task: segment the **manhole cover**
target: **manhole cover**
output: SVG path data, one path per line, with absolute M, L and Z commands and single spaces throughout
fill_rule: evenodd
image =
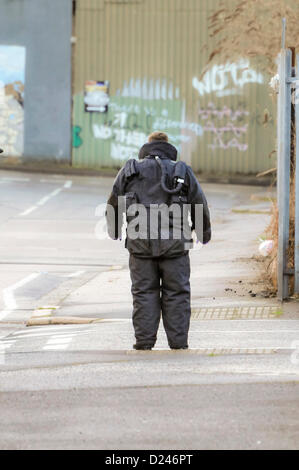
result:
M 197 320 L 230 319 L 258 319 L 277 318 L 283 314 L 281 307 L 273 305 L 275 306 L 255 306 L 227 307 L 208 307 L 192 308 L 191 312 L 191 320 Z

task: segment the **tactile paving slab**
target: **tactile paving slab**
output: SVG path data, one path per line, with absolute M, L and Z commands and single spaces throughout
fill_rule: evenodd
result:
M 214 320 L 240 319 L 259 319 L 276 318 L 280 317 L 283 313 L 281 307 L 277 305 L 267 306 L 258 306 L 242 306 L 238 307 L 234 306 L 232 307 L 228 306 L 224 307 L 208 307 L 192 308 L 191 312 L 191 320 Z
M 130 350 L 126 351 L 126 354 L 137 354 L 135 355 L 144 354 L 148 355 L 154 353 L 159 354 L 163 353 L 170 354 L 181 353 L 190 355 L 218 356 L 216 355 L 249 355 L 247 354 L 256 355 L 265 355 L 278 353 L 279 349 L 269 348 L 200 348 L 183 350 L 179 350 L 161 349 L 157 348 L 150 351 L 142 351 Z

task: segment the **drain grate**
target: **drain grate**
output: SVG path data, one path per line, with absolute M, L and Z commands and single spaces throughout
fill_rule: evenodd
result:
M 192 308 L 191 312 L 191 320 L 214 320 L 226 319 L 224 320 L 233 319 L 258 319 L 277 318 L 283 314 L 281 307 L 273 305 L 271 306 L 255 306 L 227 307 L 208 307 Z

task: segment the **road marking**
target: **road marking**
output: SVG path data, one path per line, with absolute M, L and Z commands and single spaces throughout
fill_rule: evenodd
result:
M 12 347 L 15 343 L 15 341 L 6 342 L 0 341 L 0 357 L 1 355 L 5 357 L 6 351 Z M 0 358 L 0 364 L 2 363 L 3 365 L 4 361 L 4 358 Z
M 57 331 L 62 332 L 83 331 L 83 330 L 92 329 L 90 325 L 86 324 L 79 325 L 77 324 L 68 324 L 58 325 L 52 324 L 54 325 L 40 326 L 34 326 L 21 331 L 16 331 L 18 332 L 13 333 L 13 335 L 24 334 L 28 334 L 38 332 L 44 332 L 51 331 L 52 333 Z
M 59 184 L 63 183 L 63 181 L 62 180 L 48 179 L 40 179 L 40 182 L 46 184 L 50 183 L 55 184 Z M 72 180 L 68 180 L 64 182 L 64 183 L 64 188 L 68 189 L 71 188 L 73 183 Z
M 15 334 L 14 338 L 19 339 L 23 339 L 32 338 L 37 337 L 35 338 L 44 337 L 55 337 L 52 335 L 54 334 L 50 332 L 48 333 L 37 333 L 25 334 L 21 334 L 17 336 Z M 60 336 L 58 332 L 57 337 L 63 337 L 67 338 L 76 336 L 80 336 L 85 335 L 91 333 L 89 332 L 85 332 L 81 331 L 83 332 L 74 332 L 67 335 L 68 334 L 61 334 Z
M 86 272 L 87 271 L 81 270 L 79 271 L 77 271 L 70 274 L 62 275 L 60 276 L 62 277 L 71 278 L 78 277 Z
M 2 176 L 1 181 L 6 182 L 28 182 L 32 180 L 30 178 L 14 177 L 3 177 Z
M 52 351 L 65 350 L 67 349 L 67 345 L 53 345 L 55 346 L 48 345 L 50 346 L 46 346 L 42 349 L 45 351 Z
M 52 337 L 48 340 L 47 345 L 51 345 L 60 344 L 60 345 L 67 344 L 72 340 L 72 337 Z
M 57 335 L 51 337 L 43 348 L 43 350 L 47 351 L 48 350 L 66 350 L 70 344 L 73 338 L 73 336 L 72 335 L 67 337 L 66 336 L 62 336 L 58 337 Z
M 17 304 L 14 295 L 14 291 L 25 285 L 35 279 L 41 274 L 39 273 L 34 273 L 28 276 L 27 276 L 23 279 L 12 285 L 7 288 L 3 289 L 3 298 L 5 306 L 5 309 L 1 312 L 0 313 L 0 320 L 2 320 L 15 310 L 17 309 Z
M 20 216 L 26 216 L 38 208 L 37 206 L 33 206 L 31 207 L 23 212 L 23 213 L 20 214 Z
M 41 199 L 34 205 L 30 207 L 26 210 L 21 213 L 20 216 L 24 217 L 30 214 L 37 209 L 45 204 L 51 199 L 61 193 L 63 189 L 68 189 L 72 187 L 72 182 L 71 180 L 67 180 L 64 184 L 64 186 L 56 189 Z
M 17 342 L 29 340 L 31 345 L 31 338 L 44 339 L 46 342 L 44 346 L 39 350 L 50 351 L 59 351 L 66 350 L 74 339 L 79 338 L 88 334 L 93 330 L 85 327 L 80 329 L 66 326 L 64 327 L 59 327 L 56 329 L 52 327 L 48 328 L 49 331 L 44 331 L 43 327 L 31 329 L 28 331 L 23 330 L 11 334 L 5 344 L 0 340 L 0 352 L 5 350 L 10 347 Z
M 57 184 L 61 184 L 65 181 L 61 180 L 55 179 L 40 179 L 39 181 L 42 183 L 49 184 L 47 183 Z
M 29 334 L 37 332 L 47 332 L 49 331 L 53 333 L 58 331 L 59 332 L 70 332 L 75 331 L 73 332 L 86 330 L 86 329 L 90 326 L 85 324 L 86 325 L 59 325 L 39 326 L 35 326 L 28 329 L 22 331 L 22 332 L 17 331 L 19 332 L 12 333 L 13 337 L 14 335 L 25 334 Z
M 16 283 L 11 286 L 7 288 L 3 289 L 3 296 L 5 304 L 8 309 L 13 310 L 17 308 L 17 304 L 15 299 L 14 296 L 14 291 L 19 288 L 22 287 L 33 280 L 40 276 L 40 273 L 32 273 Z
M 64 188 L 69 189 L 72 187 L 72 181 L 71 180 L 67 180 L 64 185 Z
M 44 197 L 39 201 L 37 202 L 37 206 L 42 206 L 52 198 L 58 195 L 62 190 L 62 188 L 57 188 L 49 194 Z

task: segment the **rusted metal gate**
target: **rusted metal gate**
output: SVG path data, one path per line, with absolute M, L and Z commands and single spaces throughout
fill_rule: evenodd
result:
M 79 167 L 120 167 L 126 159 L 137 155 L 138 149 L 152 130 L 162 130 L 169 133 L 172 143 L 177 146 L 182 159 L 191 164 L 195 170 L 209 173 L 244 174 L 253 174 L 275 167 L 275 154 L 271 153 L 275 147 L 274 105 L 269 95 L 268 78 L 259 71 L 254 63 L 244 59 L 234 63 L 218 63 L 202 75 L 209 53 L 201 48 L 209 40 L 207 26 L 209 16 L 219 4 L 219 0 L 77 0 L 74 18 L 73 136 L 73 165 Z

